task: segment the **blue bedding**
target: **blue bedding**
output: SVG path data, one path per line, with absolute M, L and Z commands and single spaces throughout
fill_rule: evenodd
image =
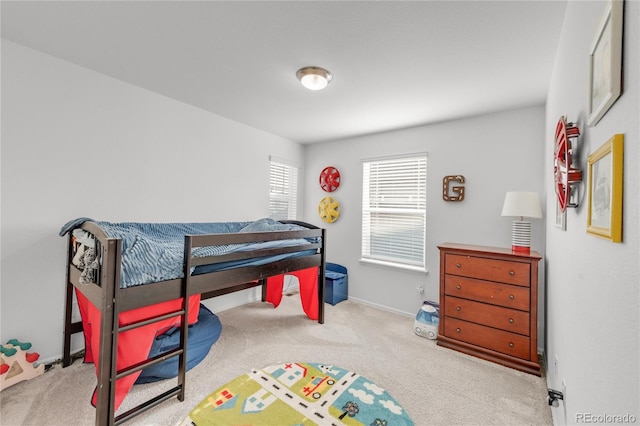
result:
M 252 222 L 184 223 L 116 223 L 97 221 L 87 218 L 79 218 L 66 223 L 60 230 L 60 236 L 64 236 L 86 221 L 95 222 L 111 238 L 118 238 L 122 240 L 122 288 L 179 278 L 183 277 L 183 256 L 185 235 L 298 230 L 306 230 L 307 228 L 294 224 L 284 224 L 267 218 Z M 214 246 L 193 249 L 192 256 L 201 257 L 267 248 L 284 247 L 311 243 L 305 239 L 291 239 L 264 242 Z M 196 274 L 242 266 L 258 265 L 282 259 L 307 255 L 314 251 L 304 251 L 289 254 L 250 259 L 241 261 L 234 261 L 198 267 L 192 273 Z

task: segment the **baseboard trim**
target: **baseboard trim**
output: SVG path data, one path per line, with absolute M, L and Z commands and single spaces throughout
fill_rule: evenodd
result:
M 415 317 L 416 313 L 410 313 L 396 309 L 390 308 L 386 306 L 378 304 L 358 298 L 352 296 L 348 296 L 348 300 L 358 303 L 376 308 L 384 311 L 391 312 L 405 316 L 410 317 Z

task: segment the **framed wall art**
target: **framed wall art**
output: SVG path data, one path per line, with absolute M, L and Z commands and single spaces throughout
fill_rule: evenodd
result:
M 622 54 L 623 14 L 623 0 L 609 0 L 591 47 L 589 62 L 590 66 L 589 75 L 588 118 L 587 125 L 592 126 L 597 124 L 621 94 Z
M 556 199 L 556 208 L 555 223 L 556 227 L 563 231 L 566 231 L 566 214 L 567 214 L 566 210 L 562 210 L 559 200 Z
M 623 149 L 624 135 L 616 134 L 588 157 L 588 195 L 587 232 L 614 242 L 622 242 L 622 205 L 623 183 Z

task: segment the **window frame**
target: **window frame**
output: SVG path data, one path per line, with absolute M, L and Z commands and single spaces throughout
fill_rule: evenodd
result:
M 269 203 L 268 207 L 269 217 L 275 220 L 298 220 L 300 209 L 300 178 L 302 170 L 300 165 L 292 161 L 273 156 L 269 156 Z M 274 166 L 287 170 L 281 174 L 288 174 L 288 178 L 284 177 L 281 182 L 283 191 L 281 194 L 274 191 L 273 181 L 278 178 L 274 174 Z M 281 217 L 277 214 L 277 209 L 274 209 L 274 203 L 279 202 L 287 205 L 287 217 Z M 290 190 L 293 183 L 295 193 L 286 195 L 286 189 Z
M 397 156 L 390 156 L 362 159 L 362 206 L 361 247 L 360 262 L 427 273 L 426 255 L 427 197 L 427 184 L 428 156 L 427 152 L 421 152 Z M 417 183 L 409 186 L 415 186 L 413 195 L 418 197 L 413 208 L 406 200 L 408 194 L 400 195 L 397 203 L 385 203 L 379 199 L 377 201 L 371 199 L 372 184 L 377 185 L 371 182 L 372 176 L 371 165 L 392 169 L 402 164 L 406 164 L 415 163 Z M 380 217 L 380 224 L 399 225 L 410 228 L 410 236 L 406 245 L 390 243 L 389 250 L 393 255 L 382 256 L 371 253 L 376 248 L 371 245 L 371 239 L 375 237 L 371 228 L 371 213 L 388 217 Z M 403 183 L 384 181 L 384 177 L 392 175 L 393 170 L 385 172 L 378 170 L 376 179 L 383 177 L 383 181 L 377 183 L 378 192 L 388 190 L 406 191 L 407 187 Z M 393 248 L 410 248 L 404 255 L 405 259 Z M 411 225 L 417 223 L 410 216 L 418 216 L 422 224 L 417 227 Z M 393 220 L 394 215 L 405 216 L 406 220 Z M 414 245 L 409 242 L 417 236 L 419 242 Z M 420 253 L 419 260 L 411 253 Z M 378 249 L 383 248 L 385 244 L 380 244 Z M 378 205 L 371 207 L 372 201 Z

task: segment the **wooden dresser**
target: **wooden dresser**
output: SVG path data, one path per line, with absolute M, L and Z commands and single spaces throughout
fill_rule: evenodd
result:
M 440 252 L 440 316 L 438 345 L 456 350 L 532 374 L 541 375 L 537 352 L 538 263 L 542 259 L 539 253 L 532 251 L 526 254 L 514 252 L 510 249 L 446 243 L 439 246 Z

